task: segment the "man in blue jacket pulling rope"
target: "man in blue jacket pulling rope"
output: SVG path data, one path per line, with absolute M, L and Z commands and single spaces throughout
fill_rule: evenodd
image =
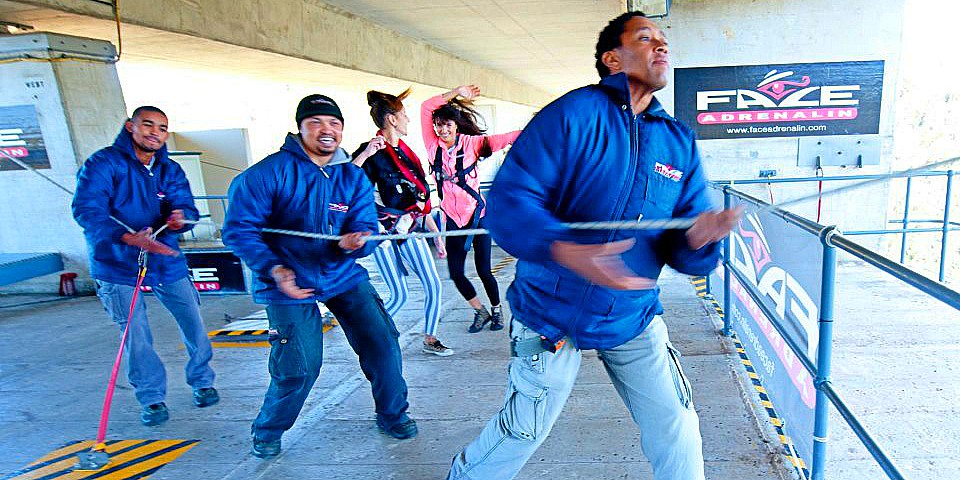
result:
M 370 254 L 377 245 L 364 241 L 378 226 L 372 185 L 362 170 L 351 163 L 331 165 L 342 137 L 343 115 L 334 100 L 322 95 L 310 95 L 300 101 L 296 113 L 299 134 L 288 134 L 282 148 L 240 174 L 231 184 L 223 240 L 254 272 L 259 283 L 254 293 L 254 301 L 267 305 L 271 348 L 269 367 L 271 380 L 259 414 L 252 426 L 254 456 L 268 457 L 280 454 L 282 434 L 293 425 L 321 369 L 324 324 L 316 302 L 323 302 L 338 320 L 351 347 L 357 353 L 362 371 L 371 383 L 379 428 L 399 440 L 417 435 L 416 423 L 407 416 L 407 387 L 402 375 L 399 333 L 370 282 L 367 271 L 355 261 Z M 339 242 L 263 233 L 264 228 L 343 235 Z
M 705 275 L 718 264 L 718 242 L 733 228 L 740 211 L 713 212 L 693 133 L 666 113 L 652 94 L 666 86 L 669 66 L 668 44 L 660 28 L 638 11 L 616 17 L 601 31 L 595 54 L 600 83 L 569 92 L 540 111 L 519 136 L 497 176 L 488 199 L 488 227 L 497 244 L 519 259 L 515 279 L 510 288 L 512 355 L 504 406 L 474 441 L 454 457 L 448 479 L 512 479 L 548 435 L 572 389 L 581 361 L 580 349 L 596 349 L 614 385 L 641 431 L 641 445 L 657 480 L 702 480 L 704 476 L 701 437 L 688 383 L 667 333 L 655 281 L 664 265 L 686 274 Z M 566 222 L 649 220 L 679 217 L 697 219 L 687 231 L 572 231 L 561 226 Z
M 97 293 L 104 307 L 123 332 L 127 325 L 129 310 L 138 276 L 138 258 L 141 250 L 152 253 L 143 285 L 149 286 L 177 322 L 189 357 L 185 370 L 187 383 L 192 387 L 194 405 L 205 408 L 219 402 L 219 395 L 213 387 L 215 375 L 210 365 L 212 350 L 199 310 L 199 296 L 189 276 L 186 260 L 179 254 L 178 235 L 191 229 L 199 216 L 188 181 L 181 167 L 167 156 L 168 118 L 159 108 L 143 106 L 136 109 L 121 129 L 113 145 L 99 150 L 86 160 L 79 172 L 75 196 L 72 203 L 73 215 L 84 231 L 90 256 L 91 274 L 97 285 Z M 160 425 L 170 417 L 165 405 L 166 377 L 164 365 L 154 349 L 143 297 L 138 295 L 131 319 L 126 348 L 128 378 L 142 407 L 141 422 L 148 426 Z M 164 229 L 158 237 L 152 233 Z

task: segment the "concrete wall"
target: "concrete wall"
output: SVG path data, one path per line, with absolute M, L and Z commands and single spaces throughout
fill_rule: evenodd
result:
M 112 142 L 125 116 L 123 98 L 113 65 L 93 61 L 37 62 L 20 62 L 0 64 L 0 105 L 35 105 L 51 166 L 41 171 L 69 189 L 75 188 L 75 178 L 79 165 L 93 152 Z M 74 222 L 70 209 L 71 196 L 29 171 L 0 171 L 0 247 L 0 251 L 12 253 L 43 252 L 61 252 L 66 270 L 82 274 L 78 288 L 89 291 L 93 287 L 87 276 L 87 251 L 80 227 Z M 57 275 L 50 275 L 4 287 L 0 292 L 28 292 L 47 293 L 56 292 L 58 287 Z
M 547 93 L 519 82 L 501 73 L 468 62 L 420 41 L 407 37 L 319 1 L 279 0 L 264 2 L 257 0 L 168 0 L 154 1 L 135 0 L 122 2 L 120 11 L 123 21 L 127 23 L 293 57 L 427 85 L 451 87 L 461 83 L 465 77 L 487 86 L 489 96 L 530 105 L 542 105 L 552 97 Z M 113 19 L 112 10 L 107 6 L 86 0 L 30 0 L 23 3 L 105 19 Z
M 179 150 L 201 152 L 200 165 L 204 182 L 204 189 L 207 195 L 225 195 L 233 178 L 252 162 L 249 151 L 248 135 L 246 129 L 223 129 L 219 130 L 187 131 L 174 132 L 169 143 Z M 207 204 L 212 221 L 218 226 L 223 224 L 225 212 L 220 201 L 208 201 Z M 191 184 L 195 192 L 199 191 Z
M 879 166 L 856 168 L 826 167 L 825 175 L 880 173 L 903 168 L 893 163 L 894 108 L 900 60 L 903 0 L 854 0 L 842 2 L 819 0 L 796 2 L 785 0 L 726 0 L 722 2 L 699 0 L 673 0 L 669 16 L 660 22 L 670 42 L 673 67 L 695 67 L 868 60 L 885 60 L 880 126 L 881 153 Z M 760 169 L 776 169 L 779 177 L 815 175 L 813 167 L 797 167 L 798 141 L 795 137 L 736 140 L 701 140 L 699 144 L 708 171 L 714 179 L 757 178 Z M 887 184 L 824 200 L 822 223 L 839 225 L 842 229 L 881 228 L 885 226 L 887 206 Z M 816 192 L 816 183 L 791 186 L 772 186 L 774 200 L 779 201 Z M 657 94 L 669 111 L 673 111 L 673 84 Z M 816 201 L 791 209 L 809 218 L 816 218 Z M 768 201 L 769 193 L 765 187 L 745 188 Z M 878 247 L 876 239 L 861 237 L 865 244 Z M 843 185 L 827 183 L 824 190 Z
M 419 111 L 422 101 L 446 90 L 392 79 L 373 77 L 369 82 L 359 82 L 352 86 L 327 86 L 320 80 L 315 84 L 275 82 L 214 72 L 208 72 L 170 65 L 151 65 L 140 63 L 124 62 L 117 67 L 128 105 L 154 104 L 168 112 L 173 132 L 221 129 L 246 129 L 248 137 L 251 161 L 255 162 L 279 149 L 286 133 L 297 131 L 294 116 L 296 105 L 302 97 L 312 93 L 322 93 L 330 96 L 338 103 L 345 117 L 342 147 L 351 153 L 361 143 L 370 139 L 376 132 L 366 101 L 366 91 L 374 89 L 397 94 L 412 85 L 414 91 L 405 103 L 411 120 L 406 141 L 423 161 L 427 160 L 421 137 Z M 522 128 L 535 112 L 532 107 L 486 98 L 487 86 L 478 82 L 485 95 L 477 103 L 490 107 L 497 117 L 488 121 L 493 133 Z M 227 192 L 208 187 L 209 194 L 222 194 Z M 177 148 L 186 149 L 177 136 Z M 473 78 L 463 78 L 460 83 L 474 82 Z

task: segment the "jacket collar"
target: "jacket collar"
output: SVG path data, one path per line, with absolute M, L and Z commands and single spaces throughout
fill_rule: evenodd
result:
M 281 150 L 293 155 L 299 159 L 312 163 L 309 157 L 303 147 L 302 142 L 297 133 L 288 133 L 282 146 Z
M 127 131 L 124 124 L 121 128 L 113 144 L 114 147 L 126 154 L 127 158 L 141 165 L 142 165 L 137 157 L 131 133 Z M 154 165 L 156 165 L 168 158 L 168 149 L 166 143 L 154 154 Z
M 599 84 L 612 98 L 616 102 L 621 105 L 629 105 L 630 101 L 630 92 L 628 79 L 625 73 L 620 73 L 606 76 L 600 80 Z M 669 120 L 675 120 L 664 109 L 656 97 L 653 97 L 649 105 L 643 113 L 653 116 L 663 118 Z

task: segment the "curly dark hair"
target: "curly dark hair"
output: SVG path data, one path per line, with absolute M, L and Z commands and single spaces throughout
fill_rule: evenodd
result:
M 486 126 L 481 115 L 475 109 L 472 102 L 464 99 L 455 98 L 444 105 L 435 110 L 432 115 L 432 120 L 435 125 L 440 122 L 451 120 L 456 124 L 458 133 L 469 135 L 483 135 L 486 131 Z
M 620 15 L 609 22 L 600 33 L 596 46 L 595 55 L 595 65 L 600 77 L 603 78 L 612 74 L 602 60 L 602 55 L 607 52 L 616 49 L 622 45 L 621 36 L 624 32 L 626 23 L 631 19 L 635 17 L 640 17 L 647 18 L 643 12 L 639 11 L 631 11 Z

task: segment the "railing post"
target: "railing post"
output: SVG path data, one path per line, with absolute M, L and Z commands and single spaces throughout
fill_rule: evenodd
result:
M 837 261 L 836 250 L 831 241 L 832 236 L 837 233 L 835 227 L 830 226 L 821 232 L 821 241 L 823 245 L 823 253 L 821 295 L 821 301 L 819 321 L 819 336 L 817 354 L 817 375 L 813 384 L 817 387 L 813 440 L 812 480 L 824 480 L 826 453 L 828 438 L 829 400 L 821 386 L 830 381 L 832 350 L 832 338 Z
M 910 197 L 911 193 L 912 177 L 906 177 L 906 188 L 902 229 L 907 230 L 909 227 L 909 219 Z M 905 263 L 905 257 L 907 245 L 907 233 L 905 230 L 902 234 L 901 242 L 900 261 L 901 265 Z
M 952 169 L 947 171 L 946 195 L 942 230 L 941 253 L 939 272 L 939 281 L 944 283 L 947 263 L 949 233 L 950 229 L 952 191 L 954 172 Z
M 728 337 L 732 335 L 731 324 L 731 274 L 730 270 L 731 266 L 731 242 L 732 232 L 724 239 L 723 248 L 724 282 L 723 327 L 722 334 Z M 728 190 L 731 187 L 727 186 L 723 188 L 724 196 L 724 209 L 728 210 L 732 208 L 732 197 Z

